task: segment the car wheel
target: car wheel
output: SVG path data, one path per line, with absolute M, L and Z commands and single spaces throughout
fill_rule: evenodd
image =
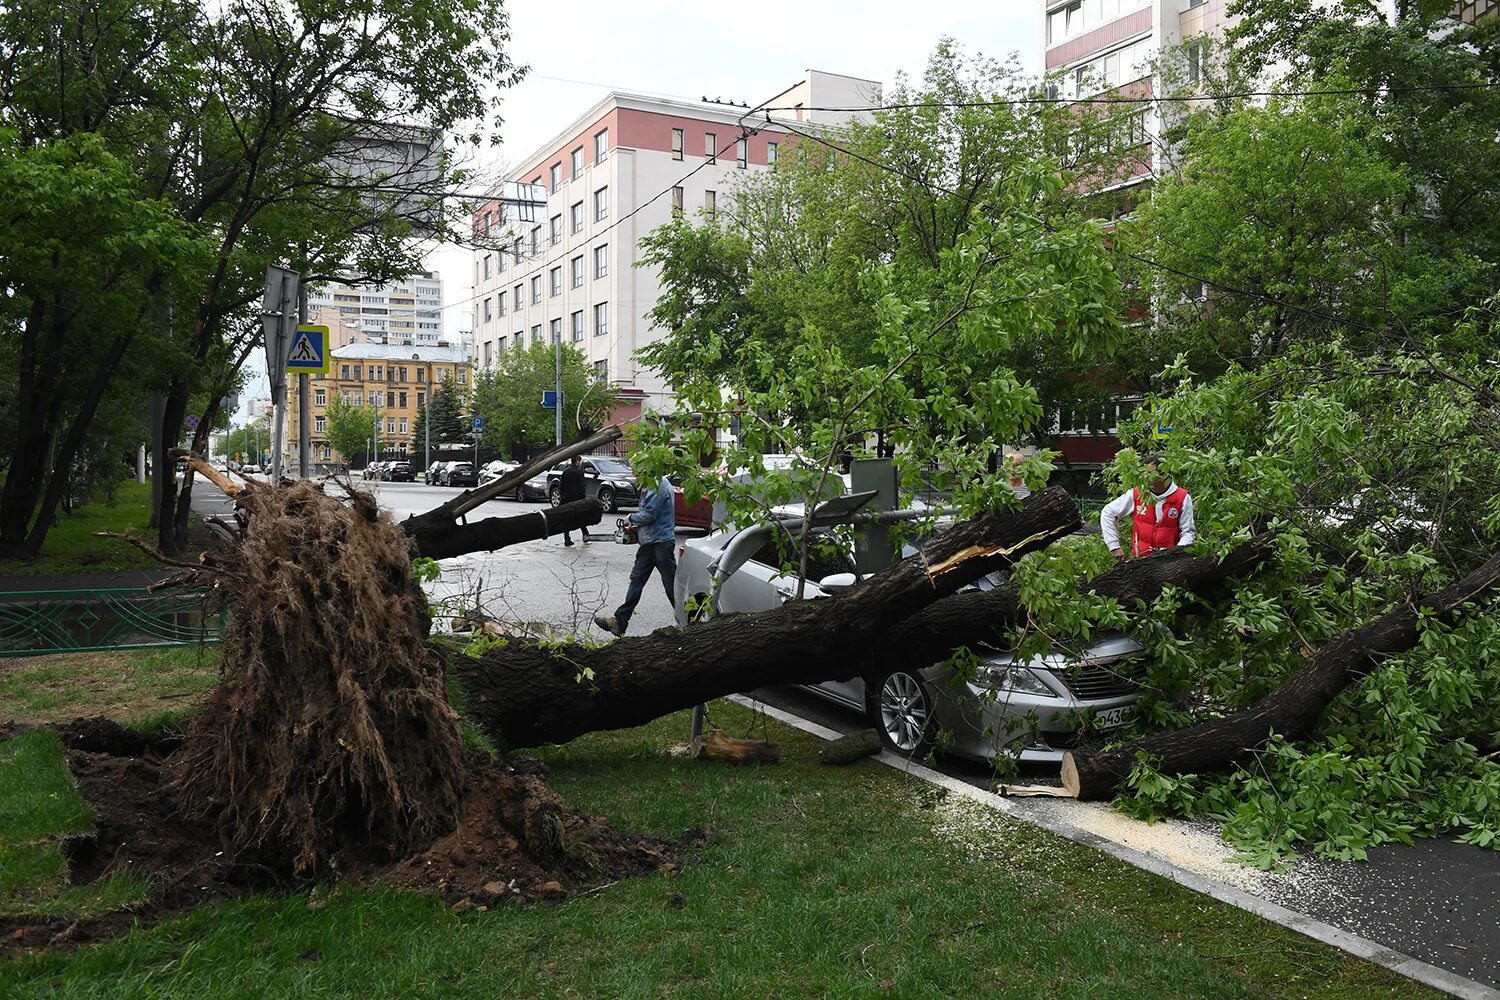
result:
M 549 499 L 552 506 L 556 507 L 562 505 L 562 496 L 559 484 L 553 484 L 549 490 Z
M 872 692 L 869 707 L 870 720 L 882 745 L 893 752 L 908 758 L 924 758 L 933 750 L 937 728 L 932 697 L 925 682 L 915 673 L 898 669 L 879 677 L 867 689 Z
M 524 489 L 521 487 L 517 487 L 514 494 L 514 500 L 518 503 L 523 503 L 526 499 Z
M 598 501 L 608 512 L 613 513 L 618 510 L 618 506 L 615 500 L 615 495 L 613 490 L 607 487 L 604 487 L 598 490 L 597 497 Z

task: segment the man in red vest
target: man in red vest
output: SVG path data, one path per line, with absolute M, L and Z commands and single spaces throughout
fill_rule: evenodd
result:
M 1129 555 L 1133 557 L 1144 556 L 1158 550 L 1190 545 L 1196 537 L 1193 503 L 1187 491 L 1159 473 L 1160 455 L 1148 454 L 1141 458 L 1150 476 L 1149 491 L 1134 489 L 1127 491 L 1104 508 L 1100 520 L 1104 542 L 1118 560 L 1126 559 L 1126 552 L 1119 536 L 1118 521 L 1127 516 L 1131 517 L 1132 527 Z

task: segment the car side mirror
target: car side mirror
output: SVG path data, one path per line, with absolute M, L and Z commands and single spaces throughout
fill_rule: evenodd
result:
M 831 590 L 845 588 L 853 585 L 859 581 L 854 573 L 843 572 L 829 575 L 818 581 L 818 586 L 824 590 Z

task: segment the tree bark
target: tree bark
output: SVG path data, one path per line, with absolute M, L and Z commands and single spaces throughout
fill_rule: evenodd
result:
M 917 662 L 935 662 L 958 648 L 1004 647 L 1007 643 L 1007 633 L 1024 623 L 1026 612 L 1013 583 L 989 590 L 964 592 L 937 602 L 892 627 L 875 650 L 868 665 L 872 672 L 887 666 Z M 1274 536 L 1261 534 L 1232 550 L 1221 559 L 1192 555 L 1181 549 L 1165 550 L 1142 559 L 1128 559 L 1083 585 L 1081 591 L 1112 599 L 1129 608 L 1154 601 L 1169 584 L 1205 594 L 1229 579 L 1259 568 L 1274 552 Z
M 1419 639 L 1418 622 L 1421 609 L 1445 617 L 1500 585 L 1500 555 L 1495 555 L 1469 575 L 1441 591 L 1396 608 L 1366 624 L 1341 633 L 1309 657 L 1282 684 L 1253 707 L 1224 717 L 1138 740 L 1110 752 L 1065 754 L 1062 767 L 1063 785 L 1079 799 L 1092 800 L 1110 798 L 1127 777 L 1141 755 L 1148 755 L 1159 772 L 1172 775 L 1220 771 L 1246 758 L 1268 741 L 1273 732 L 1290 740 L 1302 740 L 1313 733 L 1325 709 L 1347 685 L 1366 675 L 1379 658 L 1410 649 Z
M 490 551 L 529 540 L 542 539 L 568 531 L 577 530 L 599 524 L 603 517 L 604 509 L 597 499 L 584 499 L 516 516 L 490 518 L 471 524 L 458 524 L 452 521 L 424 522 L 412 525 L 421 519 L 413 517 L 401 525 L 412 537 L 415 554 L 421 557 L 442 559 L 477 551 Z
M 548 646 L 518 640 L 481 658 L 458 657 L 454 670 L 467 696 L 468 714 L 503 750 L 566 741 L 587 732 L 632 727 L 677 710 L 765 684 L 812 682 L 857 676 L 872 647 L 883 641 L 890 622 L 908 617 L 983 574 L 998 569 L 1067 535 L 1080 525 L 1078 508 L 1066 490 L 1048 489 L 1028 497 L 1020 510 L 981 514 L 930 540 L 919 554 L 899 562 L 837 596 L 813 601 L 794 601 L 766 613 L 725 615 L 687 629 L 668 627 L 645 637 L 621 639 L 602 647 Z

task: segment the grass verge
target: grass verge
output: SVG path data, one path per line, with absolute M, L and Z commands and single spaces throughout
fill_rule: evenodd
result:
M 215 645 L 171 648 L 0 658 L 0 721 L 41 724 L 88 715 L 104 715 L 125 724 L 150 729 L 175 721 L 192 710 L 199 696 L 216 684 L 220 651 Z
M 721 702 L 713 715 L 728 731 L 779 739 L 789 758 L 778 766 L 738 768 L 692 761 L 668 752 L 688 731 L 685 713 L 620 733 L 595 734 L 541 754 L 552 769 L 552 783 L 575 807 L 607 816 L 619 827 L 667 836 L 707 824 L 715 831 L 707 846 L 688 853 L 681 874 L 628 880 L 557 904 L 452 914 L 432 899 L 384 891 L 339 890 L 318 898 L 270 896 L 213 906 L 107 944 L 72 953 L 39 955 L 0 967 L 0 995 L 66 997 L 331 996 L 705 998 L 806 996 L 1068 998 L 1403 998 L 1436 996 L 1400 978 L 1068 841 L 998 818 L 978 852 L 954 824 L 945 793 L 871 762 L 834 770 L 813 762 L 818 740 Z
M 100 531 L 129 532 L 146 537 L 150 516 L 151 484 L 129 480 L 118 487 L 113 503 L 92 503 L 76 508 L 71 515 L 61 513 L 44 540 L 42 553 L 34 559 L 0 559 L 0 576 L 12 575 L 19 576 L 109 572 L 141 568 L 160 568 L 160 564 L 136 548 L 118 540 L 94 537 L 94 533 Z

